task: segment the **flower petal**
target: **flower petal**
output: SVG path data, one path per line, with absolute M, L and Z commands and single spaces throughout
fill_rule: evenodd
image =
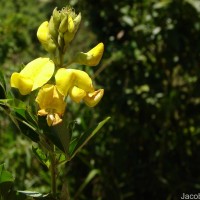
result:
M 47 122 L 48 126 L 54 126 L 62 122 L 62 120 L 58 114 L 56 113 L 54 114 L 48 114 L 47 117 Z
M 48 112 L 48 111 L 51 112 L 56 113 L 60 115 L 62 115 L 64 112 L 66 104 L 64 101 L 64 97 L 58 92 L 56 87 L 55 85 L 47 84 L 40 89 L 36 98 L 36 102 L 38 103 L 41 110 L 43 110 L 43 109 Z
M 92 49 L 86 53 L 81 52 L 76 55 L 72 62 L 84 65 L 90 66 L 94 66 L 98 65 L 102 57 L 104 50 L 104 44 L 102 43 L 100 43 L 97 45 Z
M 43 43 L 47 43 L 49 39 L 49 29 L 48 25 L 49 25 L 48 21 L 46 21 L 42 23 L 39 27 L 37 31 L 37 36 L 40 42 Z
M 52 61 L 48 58 L 37 58 L 26 65 L 24 69 L 20 72 L 20 74 L 32 80 L 33 82 L 33 86 L 32 91 L 40 87 L 46 83 L 52 76 L 54 72 L 54 68 L 55 68 L 53 61 Z
M 88 93 L 86 97 L 83 98 L 83 100 L 86 104 L 87 105 L 90 107 L 93 107 L 97 105 L 103 96 L 104 92 L 104 89 L 100 89 L 91 93 Z
M 19 91 L 22 95 L 26 95 L 32 91 L 33 81 L 31 79 L 24 76 L 19 73 L 16 73 L 16 72 L 12 74 L 11 79 L 11 87 L 14 87 L 19 89 Z
M 90 92 L 94 91 L 91 78 L 89 76 L 86 72 L 79 70 L 74 69 L 70 69 L 60 68 L 57 72 L 55 76 L 56 84 L 59 91 L 65 96 L 68 94 L 70 88 L 71 88 L 74 86 L 76 86 L 86 92 Z
M 75 86 L 69 91 L 70 98 L 75 102 L 78 103 L 86 96 L 86 92 L 83 90 Z

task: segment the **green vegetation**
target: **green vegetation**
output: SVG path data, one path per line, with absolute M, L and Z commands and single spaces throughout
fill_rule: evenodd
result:
M 180 199 L 183 193 L 198 193 L 200 188 L 200 98 L 200 4 L 198 0 L 142 0 L 117 0 L 81 1 L 71 0 L 71 4 L 78 11 L 82 12 L 83 21 L 80 32 L 81 37 L 77 37 L 74 43 L 83 50 L 99 42 L 103 42 L 105 46 L 104 56 L 98 68 L 87 69 L 89 74 L 93 74 L 95 85 L 105 89 L 105 94 L 100 104 L 95 109 L 89 109 L 82 105 L 72 104 L 68 107 L 69 119 L 76 121 L 76 130 L 83 130 L 109 115 L 111 119 L 102 130 L 70 164 L 65 166 L 65 170 L 59 173 L 68 175 L 68 182 L 70 193 L 77 199 L 119 200 L 146 199 Z M 34 1 L 16 0 L 8 1 L 4 0 L 0 4 L 4 8 L 0 14 L 0 68 L 4 75 L 8 86 L 11 73 L 34 58 L 44 53 L 36 37 L 36 31 L 41 22 L 48 18 L 53 8 L 65 6 L 66 2 L 57 4 L 53 1 Z M 15 177 L 15 188 L 23 190 L 35 190 L 42 193 L 47 192 L 50 179 L 46 174 L 47 169 L 38 162 L 31 151 L 31 142 L 19 132 L 6 113 L 6 107 L 0 107 L 0 164 L 5 163 L 6 170 L 10 171 Z M 0 84 L 0 99 L 4 98 L 4 93 Z M 76 119 L 77 113 L 80 117 Z

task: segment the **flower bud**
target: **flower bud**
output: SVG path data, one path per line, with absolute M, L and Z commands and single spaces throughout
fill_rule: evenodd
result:
M 68 16 L 68 32 L 72 33 L 74 31 L 75 27 L 75 25 L 71 16 Z
M 58 12 L 56 7 L 53 11 L 53 16 L 52 14 L 53 18 L 53 22 L 56 29 L 58 29 L 59 26 L 61 21 L 61 15 L 59 10 Z
M 59 32 L 61 33 L 65 33 L 68 29 L 68 17 L 69 16 L 65 15 L 60 24 L 59 28 Z
M 37 31 L 37 36 L 40 42 L 43 43 L 47 43 L 49 39 L 49 32 L 48 21 L 46 21 L 42 23 L 39 27 Z
M 53 21 L 53 16 L 51 16 L 49 23 L 49 32 L 54 42 L 57 43 L 58 34 L 58 30 L 55 28 L 54 19 Z
M 42 23 L 39 27 L 37 32 L 37 36 L 39 40 L 45 49 L 47 51 L 52 53 L 53 52 L 56 50 L 56 46 L 54 42 L 51 37 L 49 30 L 49 25 L 48 21 L 46 21 Z
M 64 33 L 64 39 L 65 43 L 68 43 L 72 41 L 73 40 L 76 33 L 79 27 L 81 20 L 81 13 L 80 13 L 74 18 L 73 19 L 70 15 L 68 18 L 68 31 Z
M 61 34 L 61 38 L 63 36 L 65 44 L 65 46 L 70 42 L 72 41 L 78 29 L 79 25 L 81 21 L 81 16 L 80 12 L 77 16 L 76 13 L 70 8 L 65 8 L 59 12 L 61 21 L 59 25 L 59 33 Z

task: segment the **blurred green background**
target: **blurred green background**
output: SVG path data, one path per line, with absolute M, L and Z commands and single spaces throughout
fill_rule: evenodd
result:
M 4 73 L 8 84 L 11 73 L 20 69 L 23 65 L 40 56 L 47 55 L 37 40 L 36 33 L 38 27 L 43 21 L 48 20 L 55 7 L 61 8 L 69 4 L 73 6 L 77 12 L 82 12 L 82 24 L 75 40 L 72 45 L 74 50 L 87 51 L 99 42 L 103 42 L 105 46 L 104 56 L 100 64 L 93 68 L 82 67 L 93 77 L 96 87 L 105 88 L 105 94 L 99 105 L 92 109 L 82 104 L 73 104 L 68 106 L 69 118 L 78 120 L 74 130 L 82 130 L 110 115 L 111 119 L 100 132 L 78 155 L 72 162 L 61 169 L 61 174 L 68 177 L 68 182 L 71 195 L 80 200 L 119 200 L 146 199 L 165 200 L 180 199 L 183 193 L 198 193 L 200 189 L 200 38 L 200 0 L 74 0 L 68 1 L 60 0 L 0 0 L 0 68 Z M 50 179 L 45 168 L 34 157 L 31 151 L 31 142 L 17 130 L 4 113 L 0 111 L 0 163 L 5 163 L 7 170 L 12 172 L 15 177 L 16 188 L 23 190 L 27 189 L 42 192 L 48 192 Z M 87 181 L 86 176 L 95 174 L 91 181 Z M 4 98 L 1 93 L 0 98 Z

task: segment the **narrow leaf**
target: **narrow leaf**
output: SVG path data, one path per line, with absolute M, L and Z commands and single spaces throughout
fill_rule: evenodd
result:
M 108 117 L 102 121 L 96 126 L 92 128 L 91 128 L 85 132 L 78 138 L 74 139 L 70 144 L 69 155 L 70 155 L 70 159 L 72 159 L 83 146 L 98 132 L 110 118 L 111 117 Z
M 0 71 L 0 98 L 6 98 L 6 83 L 4 77 L 4 76 L 1 70 Z
M 32 150 L 33 152 L 40 162 L 48 168 L 50 167 L 50 162 L 47 156 L 42 150 L 43 149 L 41 149 L 37 147 L 32 146 Z
M 101 172 L 97 169 L 92 169 L 94 170 L 91 170 L 84 181 L 79 188 L 75 195 L 74 199 L 78 199 L 77 198 L 88 184 L 89 184 L 96 175 L 100 173 Z

